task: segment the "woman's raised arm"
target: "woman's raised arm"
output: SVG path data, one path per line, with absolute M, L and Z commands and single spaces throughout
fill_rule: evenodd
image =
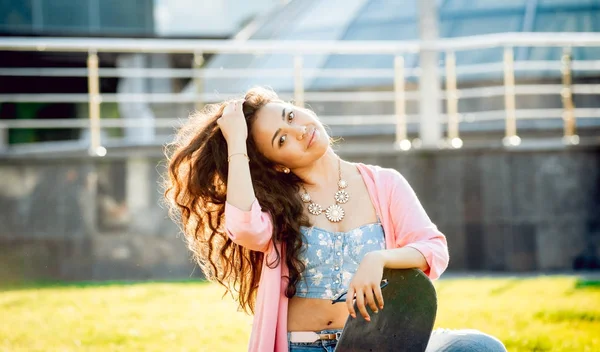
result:
M 249 249 L 257 251 L 267 251 L 272 234 L 272 221 L 268 213 L 262 212 L 255 195 L 250 172 L 246 146 L 246 142 L 248 135 L 248 128 L 242 110 L 243 101 L 233 101 L 226 106 L 222 115 L 217 122 L 227 142 L 229 167 L 227 185 L 227 203 L 225 209 L 225 226 L 229 236 L 234 242 Z

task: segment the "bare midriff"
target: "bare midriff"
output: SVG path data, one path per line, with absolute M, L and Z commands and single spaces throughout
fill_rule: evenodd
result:
M 293 297 L 289 300 L 288 307 L 288 331 L 318 331 L 328 329 L 340 329 L 344 327 L 348 316 L 348 309 L 345 302 L 336 303 L 332 305 L 331 300 L 310 298 Z
M 318 331 L 328 329 L 339 329 L 343 328 L 349 315 L 346 301 L 334 304 L 328 299 L 293 297 L 288 302 L 288 331 Z M 368 191 L 363 179 L 355 165 L 351 164 L 342 165 L 342 173 L 348 184 L 347 190 L 351 190 L 351 200 L 343 205 L 346 215 L 343 221 L 333 224 L 325 219 L 324 216 L 314 216 L 306 211 L 306 215 L 313 226 L 333 232 L 345 232 L 363 225 L 378 221 L 374 206 L 368 207 L 367 204 L 372 204 Z M 327 192 L 321 199 L 329 199 L 331 192 Z M 317 192 L 310 195 L 317 199 Z

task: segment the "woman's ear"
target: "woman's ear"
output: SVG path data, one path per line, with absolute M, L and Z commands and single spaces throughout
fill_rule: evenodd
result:
M 287 174 L 288 174 L 292 171 L 290 169 L 284 166 L 283 166 L 280 165 L 275 167 L 276 171 L 281 172 Z

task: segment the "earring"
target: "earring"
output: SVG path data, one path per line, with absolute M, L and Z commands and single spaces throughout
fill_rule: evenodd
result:
M 291 173 L 290 172 L 290 169 L 286 167 L 286 168 L 283 169 L 283 172 L 287 174 Z

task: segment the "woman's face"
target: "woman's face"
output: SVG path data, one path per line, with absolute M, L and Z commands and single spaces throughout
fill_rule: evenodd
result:
M 323 126 L 317 118 L 311 111 L 299 108 L 283 102 L 271 102 L 261 108 L 257 113 L 252 129 L 252 135 L 260 152 L 268 159 L 279 165 L 285 166 L 291 169 L 308 166 L 325 154 L 329 146 L 329 138 Z

